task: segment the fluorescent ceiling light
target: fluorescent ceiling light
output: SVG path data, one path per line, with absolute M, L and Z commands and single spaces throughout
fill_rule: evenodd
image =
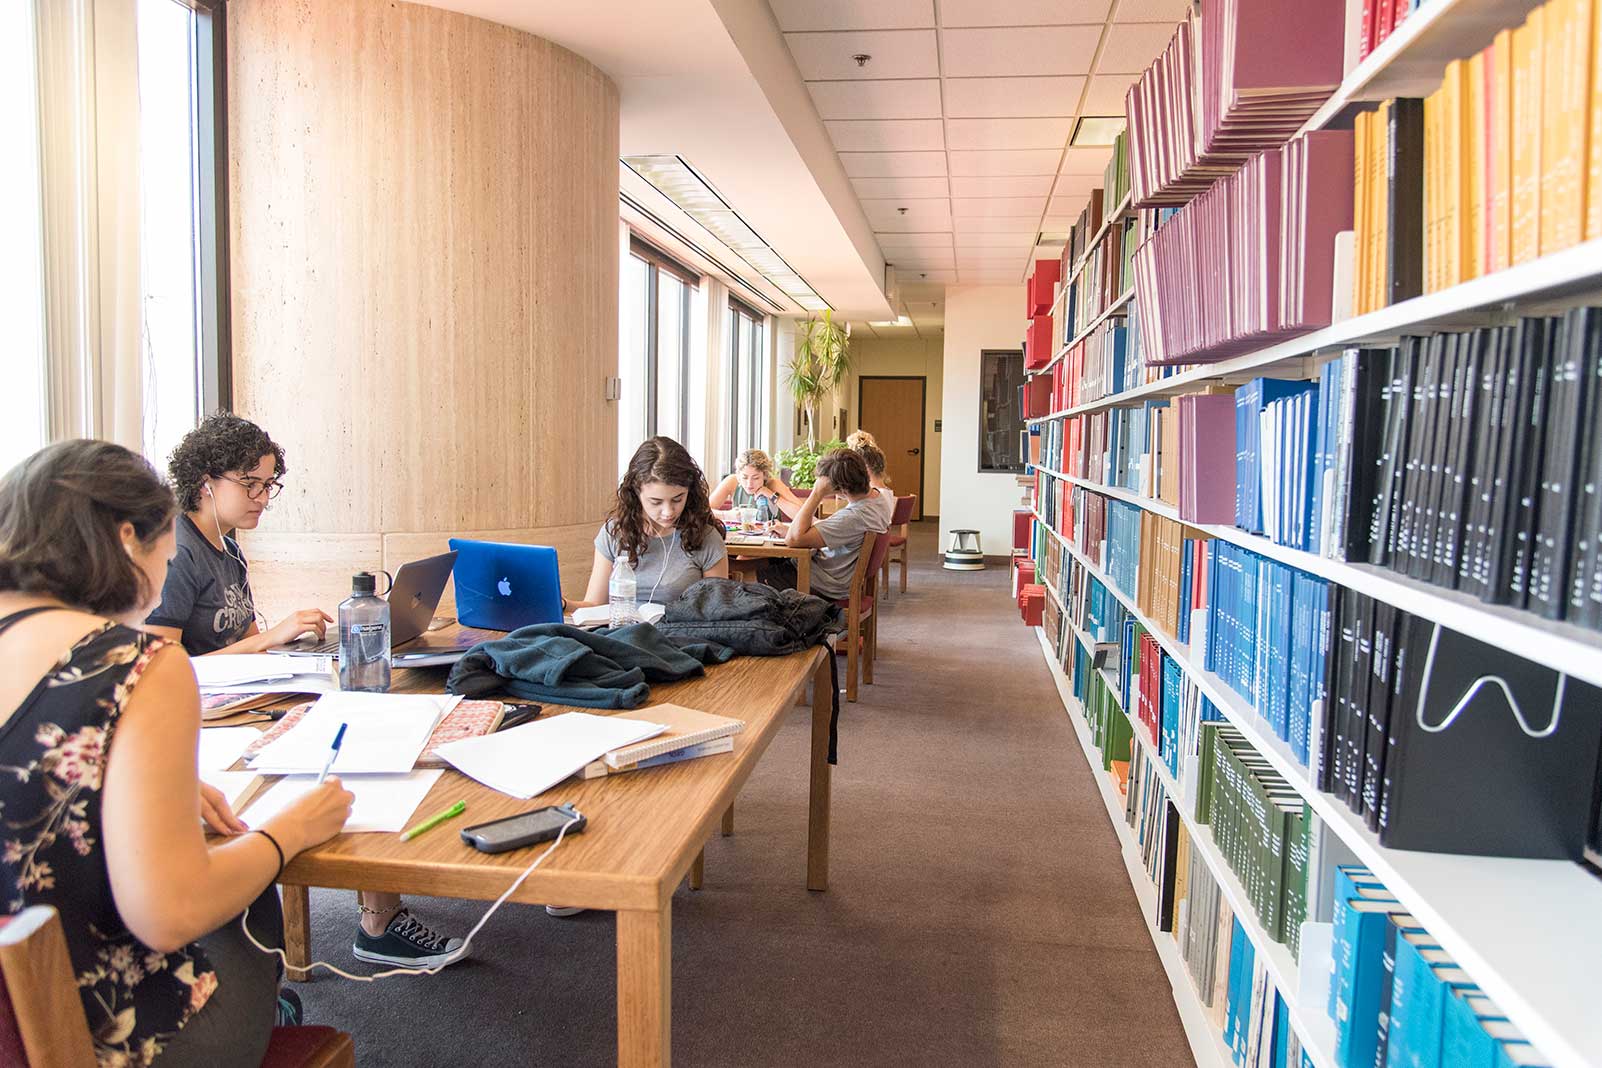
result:
M 1123 130 L 1125 121 L 1123 116 L 1113 117 L 1083 117 L 1078 120 L 1070 141 L 1070 146 L 1079 147 L 1112 146 L 1116 138 Z
M 880 328 L 887 327 L 904 327 L 913 325 L 913 320 L 905 314 L 901 314 L 895 320 L 883 321 L 870 321 L 868 325 L 872 327 Z
M 826 311 L 831 307 L 732 208 L 691 166 L 678 155 L 642 155 L 622 157 L 621 162 L 664 195 L 764 278 L 808 312 Z

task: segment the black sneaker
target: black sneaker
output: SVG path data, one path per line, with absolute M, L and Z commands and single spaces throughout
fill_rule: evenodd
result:
M 369 963 L 421 968 L 435 967 L 460 959 L 459 951 L 464 944 L 462 939 L 438 934 L 416 919 L 405 907 L 394 915 L 381 935 L 373 936 L 359 926 L 352 952 L 356 958 Z

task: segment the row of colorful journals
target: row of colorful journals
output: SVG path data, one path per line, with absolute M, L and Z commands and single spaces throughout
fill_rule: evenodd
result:
M 1361 313 L 1523 263 L 1602 236 L 1602 19 L 1595 0 L 1553 0 L 1531 12 L 1522 25 L 1505 29 L 1480 53 L 1448 64 L 1440 88 L 1423 99 L 1394 99 L 1356 117 L 1354 311 Z
M 1341 865 L 1335 873 L 1331 981 L 1327 1009 L 1337 1028 L 1336 1062 L 1344 1068 L 1528 1068 L 1550 1064 L 1430 933 L 1366 867 Z
M 1358 60 L 1365 58 L 1399 27 L 1410 12 L 1418 9 L 1422 0 L 1362 0 L 1358 47 Z
M 1303 4 L 1289 17 L 1280 0 L 1221 0 L 1198 11 L 1192 5 L 1172 40 L 1125 97 L 1126 128 L 1130 136 L 1133 198 L 1137 207 L 1182 204 L 1266 149 L 1276 148 L 1295 133 L 1341 82 L 1344 4 Z
M 1135 293 L 1141 309 L 1142 345 L 1149 363 L 1211 362 L 1331 324 L 1334 309 L 1334 269 L 1336 236 L 1352 227 L 1352 202 L 1348 179 L 1352 161 L 1352 134 L 1348 131 L 1316 131 L 1253 157 L 1234 173 L 1217 181 L 1156 230 L 1134 253 Z

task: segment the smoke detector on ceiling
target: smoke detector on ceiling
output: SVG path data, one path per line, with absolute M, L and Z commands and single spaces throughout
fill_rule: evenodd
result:
M 856 53 L 851 56 L 859 68 L 863 68 L 872 58 L 871 54 L 863 53 Z

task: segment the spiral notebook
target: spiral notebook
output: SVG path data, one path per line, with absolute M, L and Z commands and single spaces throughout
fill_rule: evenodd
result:
M 602 758 L 611 769 L 618 769 L 688 747 L 699 745 L 740 732 L 744 726 L 743 721 L 672 704 L 661 704 L 638 709 L 610 717 L 616 719 L 637 719 L 645 722 L 667 724 L 667 730 L 650 738 L 609 751 Z

